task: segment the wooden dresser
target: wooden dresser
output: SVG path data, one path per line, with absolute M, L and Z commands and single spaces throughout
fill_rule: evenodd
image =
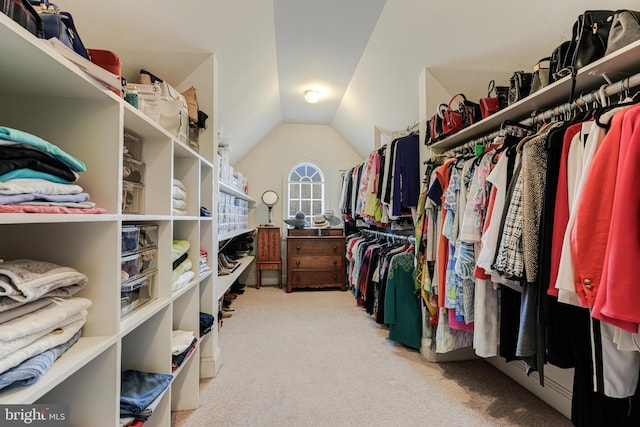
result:
M 295 288 L 314 288 L 337 287 L 344 291 L 346 290 L 345 275 L 345 239 L 342 229 L 289 229 L 287 239 L 287 292 L 291 292 Z
M 261 270 L 277 270 L 279 275 L 278 277 L 279 287 L 282 288 L 282 262 L 280 246 L 280 227 L 270 226 L 259 226 L 257 229 L 257 236 L 258 244 L 256 265 L 257 275 L 257 290 L 261 285 Z

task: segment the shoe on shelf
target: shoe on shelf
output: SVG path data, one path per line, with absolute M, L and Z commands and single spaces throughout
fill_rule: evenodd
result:
M 231 271 L 225 267 L 218 263 L 218 275 L 221 276 L 227 275 L 231 274 Z
M 222 253 L 219 253 L 218 256 L 219 260 L 219 264 L 228 269 L 228 270 L 232 270 L 235 265 L 236 264 L 229 263 Z
M 228 255 L 223 253 L 224 254 L 222 254 L 224 258 L 227 262 L 228 263 L 234 265 L 238 262 L 237 261 L 233 259 Z

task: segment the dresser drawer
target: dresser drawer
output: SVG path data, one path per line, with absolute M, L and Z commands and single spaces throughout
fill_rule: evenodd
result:
M 288 244 L 288 252 L 291 256 L 300 255 L 316 254 L 331 255 L 339 255 L 344 256 L 344 240 L 340 239 L 333 239 L 311 238 L 309 239 L 289 239 Z
M 311 286 L 332 285 L 343 286 L 344 276 L 342 271 L 301 271 L 291 270 L 291 276 L 286 279 L 291 282 L 292 287 L 298 287 L 302 285 Z
M 295 255 L 290 258 L 291 265 L 291 269 L 304 269 L 327 270 L 343 269 L 343 256 L 339 255 L 305 255 L 303 256 Z

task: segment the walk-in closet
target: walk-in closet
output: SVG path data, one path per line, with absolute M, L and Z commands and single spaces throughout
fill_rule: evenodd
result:
M 0 0 L 0 315 L 0 425 L 99 427 L 472 425 L 477 426 L 640 426 L 640 302 L 634 268 L 640 253 L 640 194 L 637 187 L 640 155 L 640 5 L 631 0 L 542 2 L 417 2 L 409 0 L 257 0 L 189 2 L 174 5 L 118 0 L 112 2 Z

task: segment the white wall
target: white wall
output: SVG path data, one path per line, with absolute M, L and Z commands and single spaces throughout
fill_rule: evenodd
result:
M 234 169 L 241 172 L 248 180 L 248 194 L 257 201 L 254 208 L 249 211 L 249 226 L 253 227 L 267 222 L 268 214 L 267 207 L 259 200 L 265 190 L 274 190 L 281 197 L 273 209 L 272 222 L 282 228 L 284 234 L 286 226 L 283 221 L 283 216 L 286 209 L 286 179 L 290 168 L 302 161 L 311 161 L 320 167 L 325 176 L 325 209 L 333 209 L 337 214 L 342 181 L 341 172 L 362 162 L 363 158 L 359 156 L 336 130 L 330 126 L 324 125 L 294 124 L 281 124 L 270 135 L 234 165 Z M 245 281 L 250 284 L 255 283 L 255 268 L 250 268 Z M 270 276 L 268 271 L 264 271 L 263 284 L 276 283 Z M 287 255 L 283 251 L 283 263 Z M 233 142 L 230 147 L 233 151 Z

